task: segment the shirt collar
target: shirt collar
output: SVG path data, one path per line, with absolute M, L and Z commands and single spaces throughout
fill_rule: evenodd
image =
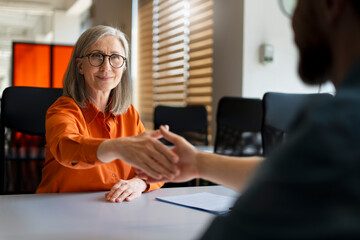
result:
M 88 124 L 92 122 L 96 117 L 102 118 L 104 119 L 111 118 L 115 119 L 117 117 L 111 112 L 110 112 L 106 115 L 108 116 L 104 116 L 104 113 L 97 108 L 92 101 L 88 100 L 86 102 L 86 107 L 82 108 L 82 111 L 84 115 L 85 119 Z

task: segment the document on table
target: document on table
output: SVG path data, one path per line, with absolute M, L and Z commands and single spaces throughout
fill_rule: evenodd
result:
M 223 214 L 229 212 L 236 200 L 236 197 L 232 197 L 220 195 L 215 194 L 206 192 L 199 193 L 175 196 L 161 197 L 156 197 L 157 200 L 178 205 L 188 207 L 205 211 L 210 212 L 216 214 Z

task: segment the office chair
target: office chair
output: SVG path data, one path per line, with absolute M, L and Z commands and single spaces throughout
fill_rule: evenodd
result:
M 196 146 L 208 146 L 208 128 L 207 111 L 205 106 L 200 106 L 198 105 L 196 106 L 175 107 L 169 106 L 156 106 L 154 112 L 154 128 L 157 129 L 162 125 L 168 124 L 171 131 L 183 137 L 192 144 Z M 165 183 L 164 187 L 179 187 L 194 186 L 199 185 L 198 179 L 190 181 L 183 183 Z M 165 140 L 166 139 L 161 139 L 162 142 L 167 145 L 173 145 Z
M 194 145 L 201 146 L 208 146 L 208 128 L 207 111 L 205 106 L 187 106 L 183 107 L 161 106 L 156 106 L 154 112 L 154 128 L 157 129 L 162 125 L 168 124 L 171 131 L 175 133 L 184 137 L 188 141 Z M 172 145 L 165 141 L 164 141 L 168 145 Z
M 233 156 L 247 156 L 262 155 L 261 125 L 262 123 L 262 103 L 261 99 L 256 99 L 237 97 L 224 97 L 219 100 L 216 120 L 217 126 L 216 136 L 214 149 L 214 153 Z
M 296 94 L 269 92 L 264 94 L 263 99 L 263 116 L 262 130 L 263 148 L 264 156 L 267 156 L 280 146 L 286 139 L 287 134 L 291 126 L 291 125 L 303 108 L 306 108 L 307 105 L 323 100 L 325 100 L 332 97 L 332 95 L 327 93 L 317 94 Z
M 62 96 L 62 89 L 29 87 L 8 87 L 3 92 L 1 103 L 1 135 L 0 139 L 1 161 L 1 194 L 18 193 L 30 193 L 34 192 L 41 179 L 41 170 L 44 158 L 45 132 L 45 118 L 47 109 L 55 102 L 58 97 Z

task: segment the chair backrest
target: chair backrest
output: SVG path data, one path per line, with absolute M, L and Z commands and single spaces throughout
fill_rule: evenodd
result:
M 34 144 L 30 141 L 36 141 L 43 145 L 46 143 L 42 140 L 45 135 L 45 119 L 47 110 L 62 94 L 62 89 L 29 87 L 8 87 L 3 91 L 1 102 L 1 131 L 0 135 L 1 163 L 1 193 L 6 193 L 7 183 L 12 182 L 7 178 L 11 177 L 5 170 L 10 168 L 6 164 L 12 164 L 19 160 L 25 163 L 30 157 L 25 154 L 21 156 L 12 149 L 19 145 L 20 140 L 24 144 L 23 139 L 28 139 L 27 144 Z M 15 189 L 13 193 L 19 193 L 19 189 Z M 21 174 L 17 174 L 17 178 L 22 177 Z M 36 146 L 40 148 L 44 146 Z M 44 160 L 42 156 L 40 160 Z M 30 158 L 33 160 L 33 156 Z M 30 146 L 21 146 L 26 147 Z
M 3 93 L 1 103 L 1 122 L 2 126 L 12 129 L 16 131 L 28 134 L 41 136 L 45 136 L 45 118 L 47 109 L 62 95 L 62 89 L 52 88 L 23 87 L 7 87 Z
M 168 124 L 171 131 L 182 136 L 194 145 L 208 145 L 208 128 L 207 111 L 205 106 L 194 105 L 194 106 L 177 107 L 167 106 L 156 106 L 154 112 L 154 128 L 157 129 L 162 125 Z
M 235 97 L 223 97 L 219 102 L 217 112 L 217 129 L 214 150 L 215 153 L 234 156 L 247 156 L 262 155 L 261 125 L 262 121 L 262 99 Z
M 285 93 L 269 92 L 264 94 L 263 99 L 263 119 L 262 130 L 263 146 L 264 156 L 267 156 L 283 143 L 286 140 L 286 136 L 291 125 L 296 118 L 299 113 L 304 108 L 309 104 L 312 104 L 318 101 L 324 100 L 332 97 L 332 95 L 327 93 L 317 94 L 295 94 Z

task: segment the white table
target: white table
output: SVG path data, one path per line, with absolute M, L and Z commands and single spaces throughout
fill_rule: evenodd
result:
M 214 146 L 195 146 L 195 147 L 198 151 L 210 153 L 214 153 Z
M 42 194 L 14 195 L 0 195 L 0 239 L 4 240 L 13 239 L 48 240 L 57 239 L 65 240 L 92 239 L 101 240 L 114 239 L 118 240 L 123 239 L 129 240 L 134 239 L 144 240 L 149 239 L 162 240 L 160 239 L 172 240 L 179 239 L 184 240 L 198 238 L 207 227 L 215 215 L 206 212 L 157 201 L 154 197 L 196 193 L 201 192 L 209 192 L 227 196 L 237 196 L 236 191 L 220 186 L 212 186 L 208 187 L 169 188 L 156 190 L 152 192 L 144 194 L 138 199 L 131 202 L 115 203 L 107 202 L 104 198 L 104 192 L 82 193 Z

